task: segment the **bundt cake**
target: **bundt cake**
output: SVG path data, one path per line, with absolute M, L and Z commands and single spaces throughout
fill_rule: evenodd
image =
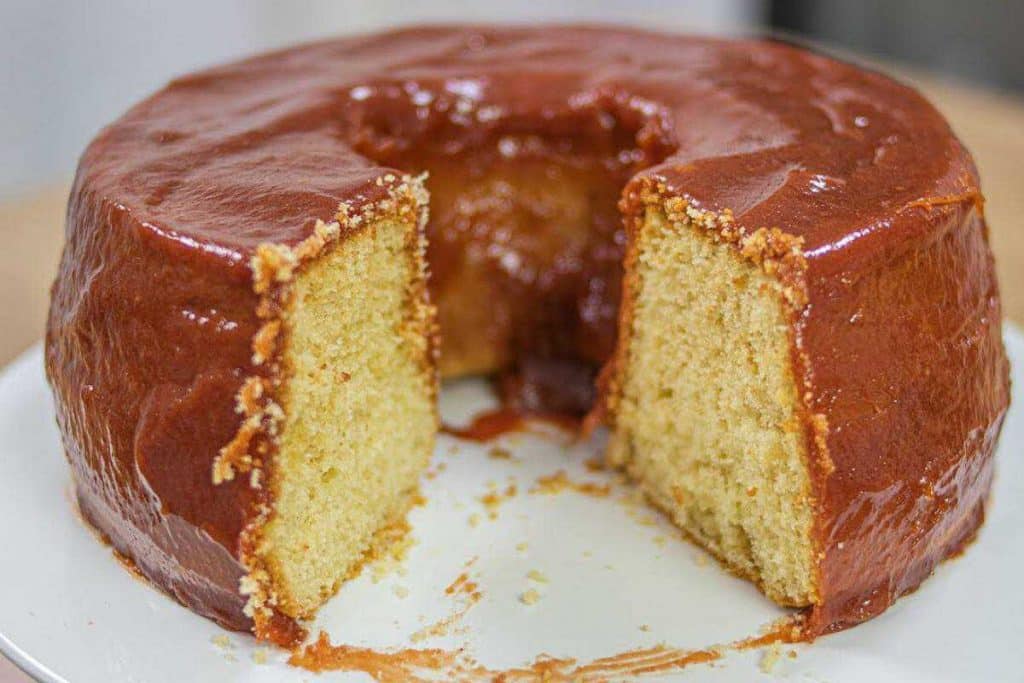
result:
M 808 634 L 826 633 L 876 616 L 972 538 L 981 523 L 993 472 L 993 452 L 1008 403 L 1008 366 L 1000 335 L 1000 308 L 976 168 L 942 117 L 918 93 L 881 75 L 772 40 L 716 40 L 619 28 L 454 26 L 409 29 L 300 46 L 179 78 L 102 131 L 83 154 L 70 198 L 65 251 L 53 290 L 46 340 L 47 371 L 82 513 L 144 576 L 198 613 L 280 643 L 296 641 L 300 628 L 410 505 L 437 432 L 437 377 L 496 374 L 507 401 L 523 409 L 588 415 L 610 429 L 609 457 L 696 542 L 781 605 L 806 607 Z

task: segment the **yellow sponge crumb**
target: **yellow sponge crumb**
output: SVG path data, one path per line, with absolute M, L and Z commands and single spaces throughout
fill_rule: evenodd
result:
M 635 269 L 629 293 L 633 299 L 631 329 L 626 344 L 609 459 L 627 470 L 653 503 L 665 510 L 688 535 L 737 572 L 759 583 L 768 596 L 781 604 L 799 606 L 815 602 L 810 488 L 802 434 L 791 426 L 798 423 L 798 394 L 791 368 L 791 349 L 783 285 L 737 253 L 731 245 L 714 241 L 705 229 L 683 222 L 670 224 L 658 210 L 649 211 L 635 238 Z
M 433 377 L 427 356 L 426 335 L 430 315 L 420 295 L 423 284 L 417 228 L 413 223 L 383 220 L 341 239 L 334 248 L 297 275 L 285 319 L 287 339 L 284 361 L 288 378 L 282 398 L 285 422 L 270 486 L 274 492 L 274 512 L 264 531 L 260 552 L 273 578 L 278 608 L 292 616 L 308 616 L 358 567 L 378 531 L 401 519 L 415 499 L 418 477 L 425 470 L 437 427 L 433 403 Z

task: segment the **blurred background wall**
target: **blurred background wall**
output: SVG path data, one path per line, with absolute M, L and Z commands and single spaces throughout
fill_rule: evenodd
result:
M 552 0 L 530 3 L 493 0 L 376 0 L 368 2 L 353 0 L 177 0 L 169 3 L 146 0 L 3 0 L 0 8 L 0 200 L 71 175 L 79 152 L 101 126 L 173 76 L 203 66 L 304 39 L 423 21 L 517 21 L 552 20 L 625 22 L 662 29 L 732 34 L 766 30 L 781 31 L 872 56 L 892 59 L 1003 88 L 1024 90 L 1024 42 L 1018 34 L 1024 23 L 1024 2 L 996 0 L 599 0 Z
M 539 19 L 627 21 L 641 25 L 719 33 L 748 30 L 760 20 L 764 11 L 760 0 L 551 0 L 547 2 L 501 2 L 497 0 L 444 0 L 440 2 L 418 2 L 414 0 L 300 0 L 292 3 L 269 0 L 176 0 L 168 3 L 143 0 L 3 0 L 0 4 L 0 81 L 0 200 L 72 173 L 78 156 L 93 134 L 132 104 L 174 76 L 196 68 L 305 39 L 368 30 L 395 24 L 425 21 L 507 21 Z
M 1024 42 L 1020 34 L 1024 24 L 1024 2 L 1016 0 L 784 0 L 768 3 L 765 21 L 775 28 L 812 38 L 821 42 L 926 68 L 930 71 L 1002 88 L 1024 91 Z

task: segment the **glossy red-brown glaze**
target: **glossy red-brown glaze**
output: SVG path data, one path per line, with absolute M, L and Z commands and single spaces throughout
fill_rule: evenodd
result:
M 455 427 L 448 425 L 442 425 L 441 431 L 452 436 L 479 442 L 488 442 L 498 437 L 509 433 L 523 430 L 527 424 L 523 415 L 516 411 L 503 408 L 499 408 L 475 415 L 468 425 L 461 427 Z
M 260 496 L 244 476 L 214 487 L 210 475 L 213 459 L 240 426 L 233 399 L 244 378 L 262 373 L 252 362 L 251 341 L 259 325 L 247 261 L 260 242 L 294 244 L 311 234 L 315 218 L 330 220 L 342 200 L 356 208 L 388 191 L 374 182 L 390 169 L 436 168 L 430 258 L 447 350 L 456 350 L 464 331 L 483 341 L 462 348 L 470 360 L 450 372 L 566 366 L 575 380 L 519 386 L 526 398 L 569 385 L 573 410 L 584 406 L 592 372 L 611 352 L 624 238 L 610 194 L 640 172 L 705 210 L 731 209 L 742 227 L 777 226 L 803 239 L 809 304 L 794 322 L 794 356 L 813 411 L 828 420 L 825 441 L 835 472 L 814 463 L 822 595 L 809 624 L 818 633 L 871 618 L 916 584 L 978 529 L 992 473 L 992 454 L 1008 399 L 1008 369 L 1000 338 L 1000 311 L 974 165 L 941 116 L 915 92 L 884 77 L 782 44 L 763 40 L 720 41 L 609 28 L 435 27 L 321 42 L 179 78 L 103 131 L 84 153 L 70 199 L 65 253 L 54 289 L 47 335 L 47 368 L 83 514 L 150 579 L 196 611 L 235 629 L 252 626 L 242 612 L 239 534 Z
M 560 412 L 525 412 L 509 406 L 504 406 L 491 410 L 474 415 L 469 424 L 463 427 L 455 427 L 442 424 L 441 431 L 452 436 L 479 442 L 487 442 L 509 433 L 528 430 L 532 423 L 546 424 L 573 434 L 579 433 L 581 426 L 580 420 Z
M 492 669 L 476 663 L 465 652 L 434 649 L 377 650 L 349 645 L 332 645 L 327 634 L 321 631 L 315 642 L 293 650 L 287 662 L 293 666 L 317 673 L 328 671 L 362 672 L 379 683 L 425 683 L 438 680 L 487 681 L 494 683 L 536 683 L 562 681 L 585 681 L 634 680 L 650 675 L 676 673 L 690 666 L 710 663 L 722 658 L 723 652 L 719 649 L 681 650 L 661 645 L 624 651 L 588 662 L 579 662 L 575 659 L 539 655 L 526 665 L 500 670 Z

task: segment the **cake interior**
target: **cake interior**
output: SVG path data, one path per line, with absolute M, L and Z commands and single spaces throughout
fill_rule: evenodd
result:
M 421 244 L 414 224 L 384 219 L 344 238 L 297 276 L 286 316 L 287 344 L 283 361 L 288 379 L 282 405 L 286 417 L 270 482 L 274 493 L 274 513 L 264 530 L 260 552 L 272 577 L 280 609 L 290 616 L 309 616 L 358 565 L 380 530 L 402 519 L 416 490 L 418 481 L 432 451 L 437 426 L 434 404 L 434 380 L 427 361 L 428 310 L 416 292 L 425 285 Z
M 660 211 L 648 211 L 636 236 L 631 328 L 624 347 L 626 356 L 608 458 L 628 471 L 654 504 L 661 508 L 692 538 L 737 573 L 756 582 L 770 598 L 783 605 L 800 606 L 815 602 L 810 489 L 801 424 L 798 418 L 796 385 L 792 374 L 787 322 L 781 285 L 725 244 L 712 241 L 705 230 L 685 222 L 670 224 Z
M 694 539 L 734 571 L 758 583 L 769 597 L 783 605 L 806 605 L 816 601 L 808 475 L 780 283 L 703 231 L 652 212 L 645 217 L 633 246 L 632 317 L 624 340 L 624 361 L 608 458 L 628 471 L 649 498 Z M 426 369 L 426 307 L 414 294 L 425 276 L 424 253 L 410 224 L 385 219 L 348 238 L 298 276 L 287 317 L 285 425 L 272 476 L 276 510 L 265 530 L 262 550 L 283 613 L 308 617 L 357 566 L 379 531 L 403 516 L 429 457 L 436 428 L 433 381 Z M 532 383 L 516 397 L 527 407 L 581 413 L 592 405 L 595 374 L 614 348 L 626 237 L 616 205 L 625 179 L 654 157 L 617 149 L 571 153 L 573 144 L 536 140 L 531 154 L 502 155 L 503 140 L 494 140 L 484 149 L 449 155 L 425 146 L 418 155 L 404 148 L 406 172 L 430 171 L 431 219 L 427 232 L 432 295 L 440 310 L 443 375 L 507 373 L 522 376 L 539 363 L 556 390 L 549 396 L 543 383 Z

